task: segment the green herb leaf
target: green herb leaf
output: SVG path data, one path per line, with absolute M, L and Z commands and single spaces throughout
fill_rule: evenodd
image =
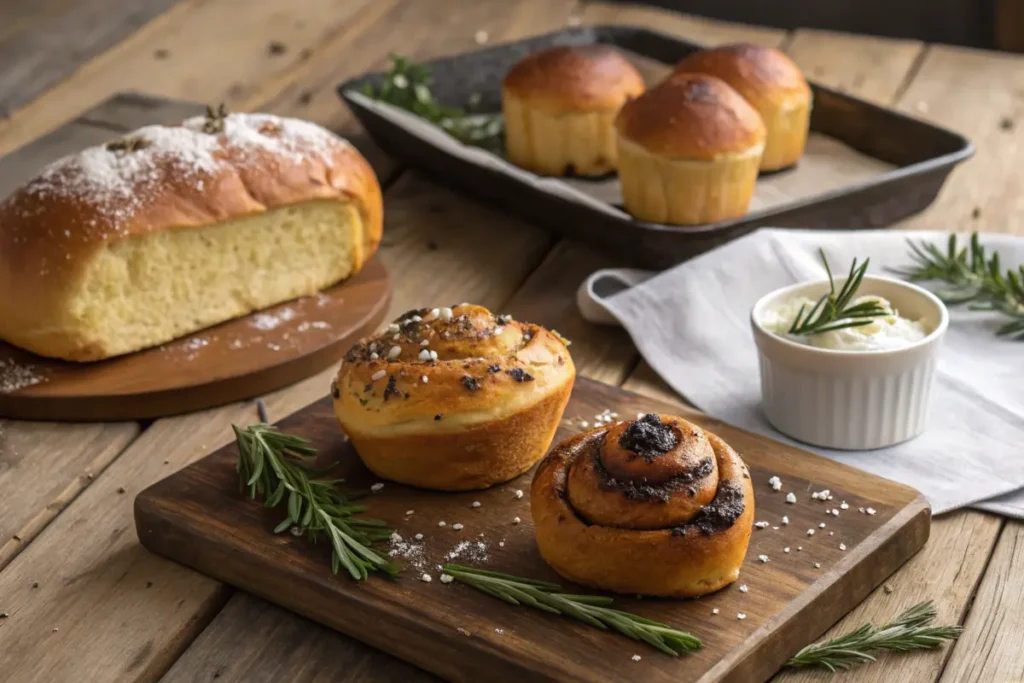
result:
M 408 111 L 436 125 L 463 143 L 498 151 L 501 146 L 502 119 L 500 114 L 473 114 L 462 108 L 447 106 L 437 101 L 430 88 L 431 78 L 428 68 L 411 62 L 408 58 L 392 54 L 392 66 L 376 89 L 368 83 L 360 87 L 360 92 L 372 98 Z M 479 101 L 479 94 L 470 97 L 469 106 L 474 107 Z
M 805 311 L 806 306 L 801 307 L 787 333 L 795 335 L 806 336 L 870 324 L 875 318 L 891 314 L 888 310 L 879 303 L 872 301 L 851 305 L 869 264 L 869 259 L 859 266 L 856 258 L 851 265 L 850 272 L 842 288 L 837 292 L 832 272 L 823 250 L 818 250 L 828 275 L 830 291 L 821 297 L 809 311 Z
M 392 530 L 381 520 L 352 517 L 366 509 L 362 506 L 350 504 L 349 497 L 334 487 L 343 480 L 312 479 L 310 474 L 318 472 L 311 467 L 316 451 L 307 440 L 283 433 L 265 424 L 256 424 L 243 429 L 233 425 L 239 454 L 236 466 L 241 487 L 249 487 L 251 499 L 261 494 L 266 508 L 278 508 L 287 491 L 287 518 L 274 528 L 275 533 L 298 529 L 314 542 L 319 534 L 327 534 L 332 546 L 332 572 L 337 573 L 343 566 L 355 580 L 365 579 L 372 570 L 392 575 L 399 571 L 398 565 L 368 547 L 373 543 L 390 537 Z
M 903 652 L 924 649 L 934 649 L 946 641 L 955 640 L 963 630 L 958 626 L 931 626 L 937 614 L 933 603 L 929 601 L 915 605 L 898 616 L 891 622 L 880 627 L 866 624 L 848 634 L 807 646 L 787 662 L 786 667 L 820 666 L 833 672 L 848 669 L 857 664 L 876 661 L 873 653 L 884 651 Z
M 909 281 L 927 281 L 942 282 L 949 285 L 935 291 L 936 295 L 946 303 L 952 305 L 967 303 L 972 310 L 990 310 L 1000 312 L 1013 319 L 996 330 L 996 334 L 1024 340 L 1024 264 L 1004 271 L 997 252 L 988 253 L 980 241 L 979 235 L 976 231 L 971 236 L 968 248 L 959 248 L 956 234 L 949 235 L 945 251 L 930 243 L 908 240 L 909 255 L 914 264 L 891 271 Z
M 668 655 L 675 656 L 701 648 L 701 641 L 690 634 L 674 629 L 667 625 L 632 614 L 607 607 L 614 599 L 604 596 L 592 596 L 563 593 L 560 585 L 553 583 L 496 572 L 477 569 L 456 564 L 445 564 L 441 570 L 456 580 L 494 597 L 514 605 L 524 605 L 553 614 L 561 615 L 581 621 L 596 628 L 613 630 L 640 642 L 644 642 Z

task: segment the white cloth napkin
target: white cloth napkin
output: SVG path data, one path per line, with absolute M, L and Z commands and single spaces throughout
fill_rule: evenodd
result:
M 994 336 L 1000 314 L 967 310 L 965 306 L 950 307 L 951 323 L 940 355 L 927 430 L 920 438 L 889 448 L 864 452 L 835 451 L 796 443 L 774 430 L 761 414 L 758 361 L 749 321 L 750 308 L 763 294 L 792 283 L 826 276 L 816 251 L 821 247 L 836 271 L 846 272 L 853 257 L 872 259 L 868 273 L 884 273 L 886 268 L 908 265 L 906 239 L 931 241 L 944 247 L 949 233 L 887 230 L 847 231 L 763 229 L 659 274 L 612 269 L 596 272 L 581 287 L 578 299 L 582 315 L 595 322 L 617 322 L 627 329 L 644 358 L 667 383 L 703 411 L 726 422 L 783 441 L 913 487 L 925 494 L 937 514 L 970 505 L 1009 516 L 1024 518 L 1024 491 L 1013 493 L 1024 486 L 1024 343 Z M 998 251 L 1006 265 L 1024 263 L 1024 239 L 1003 235 L 983 235 L 982 244 Z

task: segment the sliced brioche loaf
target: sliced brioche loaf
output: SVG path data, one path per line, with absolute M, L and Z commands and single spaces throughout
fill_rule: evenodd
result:
M 105 145 L 94 147 L 56 161 L 0 204 L 0 338 L 42 355 L 77 361 L 99 360 L 157 345 L 238 316 L 328 287 L 356 273 L 376 250 L 382 232 L 382 202 L 379 184 L 366 160 L 344 140 L 312 123 L 262 114 L 212 115 L 190 119 L 177 126 L 147 126 Z

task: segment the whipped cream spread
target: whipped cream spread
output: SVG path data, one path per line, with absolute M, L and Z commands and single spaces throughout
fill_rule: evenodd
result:
M 809 311 L 817 301 L 804 297 L 796 297 L 780 302 L 764 311 L 760 322 L 764 329 L 795 342 L 820 348 L 839 350 L 868 351 L 897 349 L 910 345 L 926 337 L 930 332 L 923 323 L 902 317 L 889 301 L 879 296 L 861 296 L 853 300 L 852 305 L 874 300 L 890 314 L 874 318 L 865 325 L 805 336 L 787 334 L 802 306 Z

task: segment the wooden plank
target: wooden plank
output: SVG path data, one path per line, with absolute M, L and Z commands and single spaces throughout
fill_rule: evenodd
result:
M 786 36 L 786 31 L 782 30 L 714 20 L 660 8 L 611 2 L 587 2 L 579 16 L 584 24 L 618 24 L 642 26 L 679 36 L 698 43 L 710 45 L 745 42 L 775 46 L 779 45 Z
M 0 426 L 0 491 L 4 492 L 0 499 L 0 571 L 26 546 L 104 470 L 140 432 L 136 423 L 114 423 L 87 425 L 76 425 L 42 422 L 26 422 L 4 421 Z
M 527 499 L 517 500 L 512 489 L 527 489 L 533 473 L 487 490 L 444 495 L 389 483 L 367 503 L 372 514 L 392 523 L 404 537 L 424 534 L 423 567 L 409 567 L 398 581 L 369 580 L 363 583 L 330 577 L 326 550 L 302 540 L 268 534 L 281 517 L 236 494 L 235 448 L 226 448 L 140 494 L 136 504 L 136 525 L 145 546 L 349 634 L 453 681 L 589 680 L 641 678 L 648 681 L 760 680 L 857 602 L 926 541 L 929 513 L 923 497 L 911 489 L 702 417 L 696 424 L 712 429 L 744 454 L 757 495 L 757 519 L 772 520 L 779 528 L 754 531 L 741 575 L 750 592 L 733 587 L 695 600 L 641 600 L 620 595 L 616 603 L 626 610 L 675 625 L 701 638 L 704 647 L 679 659 L 659 656 L 619 637 L 530 610 L 518 610 L 475 592 L 417 580 L 424 572 L 436 578 L 436 565 L 465 538 L 484 542 L 488 558 L 473 563 L 492 570 L 547 579 L 557 578 L 537 553 Z M 282 421 L 281 429 L 311 439 L 337 474 L 356 487 L 367 487 L 378 478 L 364 468 L 337 426 L 329 396 Z M 672 406 L 582 378 L 576 381 L 567 413 L 592 415 L 606 408 L 628 417 L 640 411 L 672 412 Z M 828 529 L 812 539 L 804 531 L 822 520 L 827 503 L 810 499 L 811 486 L 827 488 L 854 508 L 838 516 L 829 516 Z M 772 492 L 767 480 L 777 473 L 798 498 L 788 504 L 785 492 Z M 555 440 L 579 433 L 578 427 L 564 423 Z M 465 529 L 438 528 L 438 520 L 465 524 Z M 874 507 L 876 515 L 857 513 L 857 505 Z M 789 526 L 779 522 L 785 514 L 792 520 Z M 752 508 L 744 523 L 754 522 Z
M 235 0 L 184 0 L 178 6 L 77 70 L 74 75 L 11 114 L 7 121 L 0 121 L 0 154 L 26 143 L 118 92 L 127 90 L 203 102 L 227 102 L 230 106 L 247 98 L 258 84 L 308 58 L 318 44 L 339 36 L 355 35 L 398 0 L 352 0 L 340 3 L 333 0 L 297 0 L 284 4 L 273 2 L 239 2 Z
M 142 0 L 125 4 L 119 0 L 93 0 L 88 3 L 63 1 L 56 2 L 15 3 L 13 7 L 3 9 L 4 20 L 0 30 L 0 63 L 5 67 L 0 73 L 0 119 L 72 73 L 80 64 L 110 47 L 171 7 L 178 0 Z M 26 6 L 31 7 L 31 12 L 25 12 Z
M 218 583 L 155 557 L 140 546 L 132 528 L 132 502 L 140 490 L 229 440 L 228 423 L 245 423 L 257 419 L 252 405 L 230 406 L 203 414 L 164 419 L 153 424 L 0 573 L 0 610 L 9 615 L 0 629 L 0 652 L 4 653 L 4 675 L 21 683 L 84 680 L 119 682 L 152 680 L 170 665 L 202 625 L 222 606 L 228 592 Z
M 954 170 L 935 203 L 925 212 L 904 222 L 901 227 L 969 231 L 976 230 L 1024 234 L 1024 196 L 1019 189 L 1024 181 L 1024 170 L 1020 162 L 1020 152 L 1024 134 L 1024 57 L 1020 56 L 942 46 L 930 46 L 916 75 L 899 101 L 899 109 L 948 127 L 965 135 L 977 147 L 975 156 Z
M 807 29 L 798 29 L 786 46 L 786 52 L 798 65 L 808 79 L 843 92 L 881 104 L 889 104 L 897 96 L 924 50 L 924 44 L 918 41 L 881 38 Z
M 956 644 L 941 679 L 942 683 L 958 683 L 1019 680 L 1024 670 L 1024 651 L 1021 647 L 1020 635 L 1024 628 L 1024 591 L 1020 590 L 1021 577 L 1024 573 L 1024 523 L 1010 519 L 1003 529 L 975 598 L 965 625 L 964 634 Z

